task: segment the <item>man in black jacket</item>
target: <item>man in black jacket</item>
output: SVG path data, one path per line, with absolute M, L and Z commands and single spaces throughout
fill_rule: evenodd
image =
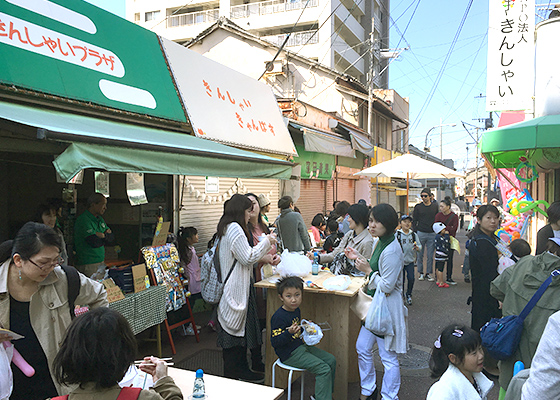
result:
M 431 200 L 432 193 L 429 188 L 424 188 L 421 193 L 422 202 L 416 205 L 413 212 L 413 229 L 417 234 L 421 247 L 418 253 L 417 265 L 419 276 L 418 280 L 421 281 L 425 279 L 429 281 L 434 281 L 432 275 L 434 250 L 435 246 L 435 234 L 432 228 L 435 221 L 435 217 L 438 212 L 438 207 L 436 202 Z M 426 275 L 424 275 L 423 261 L 424 255 L 424 249 L 426 249 L 427 258 L 426 269 Z

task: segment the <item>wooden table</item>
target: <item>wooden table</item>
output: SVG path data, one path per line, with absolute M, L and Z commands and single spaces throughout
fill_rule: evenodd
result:
M 304 287 L 304 294 L 301 309 L 302 318 L 310 320 L 316 323 L 328 322 L 332 329 L 325 332 L 318 347 L 329 352 L 337 358 L 337 367 L 333 397 L 337 400 L 347 400 L 347 393 L 348 383 L 359 381 L 357 357 L 355 345 L 361 325 L 360 321 L 350 309 L 350 305 L 353 301 L 365 278 L 351 277 L 352 283 L 348 289 L 343 291 L 329 291 L 322 289 Z M 265 381 L 269 386 L 272 382 L 272 365 L 277 358 L 270 341 L 270 320 L 275 311 L 282 305 L 273 282 L 280 277 L 276 275 L 255 284 L 255 287 L 267 288 L 267 328 L 265 374 Z M 320 271 L 318 276 L 310 275 L 302 278 L 305 282 L 309 280 L 321 286 L 324 281 L 334 275 L 327 271 Z M 283 370 L 277 369 L 276 387 L 287 387 L 287 374 Z
M 270 400 L 276 400 L 280 398 L 285 391 L 282 389 L 240 381 L 212 375 L 204 374 L 205 389 L 208 400 L 219 400 L 223 399 L 232 400 L 245 400 L 249 399 Z M 168 367 L 168 375 L 172 377 L 181 390 L 185 399 L 192 394 L 193 386 L 195 378 L 195 372 L 171 367 Z

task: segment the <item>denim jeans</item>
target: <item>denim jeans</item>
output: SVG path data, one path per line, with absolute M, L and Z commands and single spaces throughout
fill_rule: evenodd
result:
M 465 251 L 465 255 L 462 270 L 462 272 L 464 276 L 469 276 L 470 272 L 469 252 L 469 251 L 467 248 Z
M 404 266 L 403 280 L 403 289 L 405 286 L 405 279 L 407 279 L 408 283 L 406 287 L 406 296 L 408 296 L 412 294 L 413 287 L 415 279 L 414 266 L 415 266 L 414 262 L 413 262 Z
M 417 265 L 419 274 L 423 274 L 424 270 L 423 265 L 424 251 L 426 251 L 427 257 L 426 269 L 426 273 L 432 274 L 433 268 L 434 255 L 435 245 L 435 236 L 436 236 L 434 232 L 429 233 L 421 231 L 417 232 L 418 238 L 422 247 L 418 252 Z

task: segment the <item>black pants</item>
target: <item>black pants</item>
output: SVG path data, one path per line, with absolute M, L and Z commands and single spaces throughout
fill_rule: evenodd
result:
M 448 256 L 447 265 L 446 279 L 448 280 L 452 279 L 453 267 L 453 262 L 454 250 L 450 248 Z
M 240 346 L 234 346 L 236 347 L 226 348 L 222 349 L 223 353 L 224 371 L 224 377 L 234 379 L 238 379 L 244 375 L 249 369 L 247 358 L 247 348 Z

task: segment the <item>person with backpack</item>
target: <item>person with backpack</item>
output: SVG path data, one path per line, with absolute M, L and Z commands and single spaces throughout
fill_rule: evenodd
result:
M 403 287 L 405 287 L 405 279 L 408 279 L 407 289 L 405 295 L 406 301 L 409 306 L 412 305 L 412 292 L 415 280 L 414 271 L 417 252 L 420 249 L 421 245 L 415 232 L 411 230 L 412 218 L 410 215 L 401 215 L 401 228 L 397 230 L 395 235 L 400 245 L 403 252 L 403 264 L 404 262 L 403 271 Z
M 52 365 L 58 383 L 62 385 L 72 385 L 73 389 L 68 396 L 55 397 L 49 400 L 126 400 L 182 400 L 183 396 L 180 389 L 167 374 L 167 366 L 163 361 L 155 357 L 145 357 L 138 368 L 153 378 L 154 386 L 148 390 L 132 387 L 121 388 L 118 384 L 123 378 L 136 358 L 137 342 L 128 321 L 118 312 L 108 308 L 98 308 L 79 317 L 71 324 Z
M 18 232 L 14 240 L 5 242 L 0 245 L 0 310 L 0 328 L 8 329 L 25 337 L 12 343 L 22 356 L 36 371 L 32 377 L 27 377 L 17 368 L 13 369 L 13 390 L 10 400 L 41 400 L 61 394 L 65 394 L 70 389 L 55 382 L 52 364 L 61 342 L 72 319 L 71 311 L 74 304 L 87 305 L 91 308 L 108 306 L 106 292 L 103 285 L 77 273 L 79 286 L 75 299 L 70 299 L 71 277 L 60 265 L 60 250 L 62 245 L 58 234 L 51 228 L 41 223 L 27 222 Z
M 519 315 L 525 306 L 544 281 L 550 276 L 552 271 L 560 269 L 560 239 L 549 238 L 546 252 L 536 256 L 526 256 L 522 258 L 512 267 L 505 269 L 502 274 L 491 282 L 490 294 L 501 303 L 501 309 L 503 316 L 514 315 Z M 502 388 L 506 390 L 513 375 L 513 367 L 515 362 L 519 360 L 523 362 L 526 368 L 530 368 L 533 358 L 549 317 L 560 309 L 560 276 L 553 276 L 551 283 L 525 319 L 518 349 L 513 357 L 500 363 L 499 383 Z
M 221 280 L 224 282 L 222 294 L 218 304 L 217 313 L 219 326 L 217 340 L 217 345 L 223 349 L 224 377 L 255 382 L 261 382 L 265 379 L 263 375 L 250 370 L 247 359 L 247 350 L 262 345 L 262 334 L 258 318 L 255 289 L 253 285 L 253 265 L 264 257 L 276 242 L 276 235 L 272 233 L 264 236 L 253 248 L 250 244 L 251 236 L 248 225 L 254 205 L 248 197 L 235 193 L 227 203 L 217 228 L 217 254 L 219 259 Z

